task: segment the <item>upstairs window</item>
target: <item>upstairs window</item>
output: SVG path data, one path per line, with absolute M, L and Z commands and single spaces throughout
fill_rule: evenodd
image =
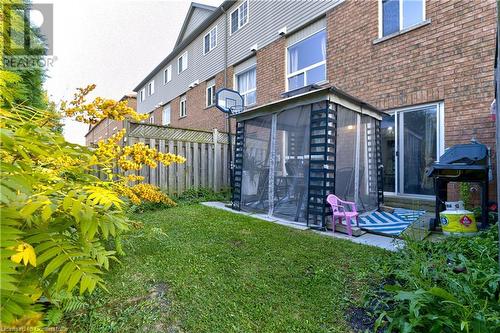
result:
M 170 125 L 171 111 L 171 109 L 170 104 L 168 104 L 164 106 L 162 116 L 162 124 L 163 126 L 167 126 Z
M 231 30 L 231 34 L 235 33 L 236 32 L 240 29 L 247 23 L 248 23 L 248 0 L 246 0 L 237 8 L 231 13 L 231 26 L 230 24 Z
M 425 0 L 381 0 L 381 21 L 380 38 L 400 31 L 422 22 L 425 20 Z
M 326 33 L 324 29 L 306 38 L 288 47 L 287 70 L 287 80 L 288 90 L 293 90 L 304 86 L 321 82 L 326 80 Z
M 181 119 L 182 118 L 187 116 L 186 98 L 186 96 L 184 95 L 180 97 L 180 105 L 179 111 Z
M 213 79 L 209 81 L 207 81 L 206 96 L 206 106 L 209 107 L 214 105 L 215 103 L 215 80 Z
M 164 71 L 164 84 L 165 84 L 171 81 L 172 77 L 172 67 L 170 64 Z
M 140 95 L 139 93 L 140 97 L 140 102 L 143 102 L 145 99 L 145 88 L 144 88 L 140 90 Z
M 150 119 L 149 117 L 149 122 L 150 124 L 154 124 L 155 123 L 154 114 L 151 114 Z
M 154 80 L 150 82 L 149 82 L 147 86 L 147 90 L 148 96 L 150 96 L 154 94 Z
M 217 45 L 217 26 L 215 26 L 212 30 L 204 36 L 204 54 L 206 54 L 216 47 Z
M 256 68 L 255 66 L 251 68 L 236 74 L 235 76 L 236 90 L 243 96 L 244 100 L 244 105 L 247 106 L 252 105 L 256 103 Z
M 188 55 L 187 50 L 183 55 L 178 58 L 178 74 L 182 72 L 187 69 L 188 65 Z

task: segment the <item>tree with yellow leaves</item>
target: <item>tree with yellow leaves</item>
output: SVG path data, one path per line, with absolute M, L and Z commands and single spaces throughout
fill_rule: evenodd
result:
M 125 212 L 128 202 L 138 204 L 143 201 L 161 202 L 170 205 L 176 204 L 155 186 L 139 183 L 143 178 L 132 174 L 116 174 L 112 171 L 115 164 L 125 171 L 136 171 L 147 165 L 154 168 L 159 164 L 185 163 L 184 157 L 159 152 L 140 144 L 122 147 L 118 143 L 126 132 L 122 131 L 107 140 L 100 142 L 95 150 L 66 142 L 60 133 L 53 131 L 50 126 L 53 113 L 21 105 L 9 105 L 0 109 L 0 215 L 0 251 L 1 268 L 0 277 L 1 329 L 7 328 L 11 330 L 25 326 L 44 326 L 42 307 L 37 302 L 42 298 L 53 301 L 61 291 L 85 293 L 92 292 L 97 286 L 106 289 L 102 274 L 109 268 L 110 261 L 116 260 L 116 249 L 107 248 L 104 239 L 115 238 L 129 226 Z M 143 121 L 144 117 L 122 103 L 107 99 L 99 98 L 87 103 L 85 98 L 95 87 L 90 86 L 78 90 L 73 101 L 61 104 L 64 113 L 86 123 L 94 123 L 103 119 L 122 120 L 126 118 Z M 103 171 L 108 176 L 103 180 L 97 176 L 96 169 Z

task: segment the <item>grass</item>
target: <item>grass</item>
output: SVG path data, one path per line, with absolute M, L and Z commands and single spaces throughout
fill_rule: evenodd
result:
M 373 260 L 382 260 L 389 254 L 382 250 L 320 235 L 310 231 L 301 231 L 244 216 L 199 205 L 185 205 L 179 207 L 131 216 L 136 220 L 144 222 L 144 228 L 132 232 L 123 239 L 126 256 L 121 259 L 122 265 L 115 264 L 106 278 L 109 292 L 97 291 L 89 299 L 85 311 L 71 315 L 67 323 L 70 331 L 83 332 L 350 332 L 346 311 L 351 306 L 360 304 L 362 295 L 370 283 L 379 279 L 379 274 L 373 270 Z

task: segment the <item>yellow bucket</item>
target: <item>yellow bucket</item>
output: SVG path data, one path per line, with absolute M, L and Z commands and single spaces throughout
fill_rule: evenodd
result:
M 465 210 L 447 210 L 440 213 L 440 220 L 442 228 L 443 233 L 447 235 L 472 235 L 478 232 L 476 221 L 473 213 L 469 211 Z

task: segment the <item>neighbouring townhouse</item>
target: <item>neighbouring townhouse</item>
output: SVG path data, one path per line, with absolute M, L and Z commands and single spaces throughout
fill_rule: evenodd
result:
M 89 125 L 89 130 L 85 136 L 86 146 L 96 146 L 98 141 L 107 139 L 108 138 L 122 129 L 127 127 L 125 121 L 121 121 L 105 119 L 94 125 Z M 123 95 L 120 101 L 127 101 L 127 105 L 137 111 L 136 94 L 134 93 Z
M 183 128 L 227 131 L 224 114 L 214 107 L 214 92 L 223 87 L 235 89 L 243 96 L 246 108 L 252 110 L 290 97 L 297 89 L 334 87 L 386 113 L 381 122 L 382 162 L 384 166 L 383 188 L 386 200 L 405 198 L 432 201 L 433 190 L 432 183 L 424 174 L 424 170 L 443 153 L 446 147 L 476 139 L 492 148 L 491 158 L 494 162 L 494 124 L 490 115 L 490 106 L 494 98 L 494 73 L 496 5 L 494 0 L 460 0 L 286 1 L 245 1 L 224 1 L 218 8 L 192 3 L 172 52 L 137 85 L 137 110 L 141 113 L 151 113 L 155 124 Z M 492 182 L 489 193 L 495 193 Z

